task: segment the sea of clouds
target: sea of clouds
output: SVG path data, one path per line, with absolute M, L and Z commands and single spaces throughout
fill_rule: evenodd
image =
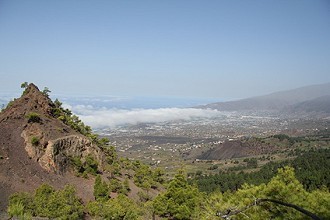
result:
M 63 107 L 69 109 L 81 119 L 85 124 L 90 126 L 94 129 L 105 128 L 109 127 L 112 128 L 123 125 L 135 125 L 141 123 L 155 123 L 180 120 L 192 120 L 202 118 L 211 118 L 225 115 L 224 112 L 220 112 L 216 110 L 206 109 L 190 108 L 190 106 L 198 106 L 199 104 L 208 103 L 215 100 L 185 99 L 158 98 L 142 97 L 135 98 L 125 97 L 73 97 L 60 96 L 59 100 L 63 102 Z M 0 108 L 6 106 L 8 102 L 19 95 L 13 94 L 8 94 L 0 93 Z M 59 96 L 57 95 L 51 98 L 54 100 Z
M 74 114 L 78 115 L 81 120 L 86 124 L 91 126 L 93 129 L 109 127 L 115 127 L 121 125 L 134 125 L 140 123 L 154 123 L 170 121 L 181 120 L 190 120 L 198 118 L 210 118 L 218 116 L 222 114 L 216 110 L 207 109 L 185 108 L 168 108 L 146 109 L 127 109 L 105 108 L 96 108 L 90 105 L 79 105 L 71 106 L 67 104 L 63 106 L 72 110 Z

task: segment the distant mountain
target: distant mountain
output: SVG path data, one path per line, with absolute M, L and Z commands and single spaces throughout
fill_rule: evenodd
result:
M 326 113 L 330 113 L 330 95 L 326 95 L 326 96 L 319 97 L 314 99 L 298 103 L 288 107 L 287 110 L 287 111 L 296 112 L 305 112 L 309 113 L 313 112 Z
M 203 106 L 203 108 L 207 108 L 216 109 L 222 111 L 232 111 L 255 110 L 255 111 L 262 110 L 282 110 L 291 106 L 291 110 L 298 109 L 302 110 L 304 109 L 308 110 L 308 106 L 314 106 L 314 110 L 321 109 L 326 109 L 328 105 L 324 104 L 323 101 L 328 100 L 329 102 L 330 90 L 330 82 L 325 84 L 315 85 L 303 87 L 291 90 L 276 92 L 271 94 L 234 101 L 212 103 L 207 105 Z M 319 107 L 314 105 L 322 105 Z

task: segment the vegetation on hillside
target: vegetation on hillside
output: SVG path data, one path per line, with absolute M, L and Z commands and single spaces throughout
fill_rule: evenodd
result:
M 224 218 L 231 219 L 306 219 L 307 216 L 293 208 L 269 202 L 260 203 L 261 199 L 266 199 L 278 201 L 298 207 L 314 214 L 320 218 L 329 219 L 330 217 L 330 195 L 329 190 L 325 188 L 314 190 L 310 192 L 306 191 L 301 183 L 297 179 L 294 173 L 294 169 L 289 167 L 279 168 L 277 175 L 272 178 L 269 182 L 258 185 L 245 184 L 235 192 L 228 191 L 224 193 L 218 192 L 214 192 L 208 196 L 202 206 L 203 210 L 201 215 L 202 219 L 219 219 L 219 216 Z M 215 216 L 216 212 L 218 216 Z
M 87 206 L 88 213 L 92 216 L 96 218 L 105 219 L 114 219 L 118 220 L 122 219 L 133 220 L 137 219 L 143 215 L 143 214 L 140 209 L 136 202 L 126 196 L 125 196 L 121 194 L 115 198 L 111 198 L 105 201 L 96 201 L 88 203 Z
M 227 190 L 234 191 L 241 187 L 245 183 L 257 185 L 268 182 L 275 174 L 277 169 L 289 165 L 295 168 L 297 178 L 301 183 L 305 189 L 311 191 L 323 187 L 330 189 L 330 149 L 320 149 L 318 150 L 312 150 L 305 152 L 299 152 L 297 157 L 293 160 L 288 160 L 280 162 L 270 162 L 262 167 L 261 167 L 259 171 L 253 172 L 239 172 L 239 173 L 227 171 L 220 171 L 218 174 L 205 176 L 201 175 L 196 175 L 195 181 L 201 191 L 209 193 L 216 191 L 226 192 Z
M 51 186 L 44 184 L 37 189 L 34 194 L 22 193 L 15 193 L 10 198 L 8 212 L 10 216 L 16 216 L 23 219 L 34 216 L 62 219 L 82 219 L 84 214 L 82 210 L 87 210 L 88 214 L 97 219 L 151 219 L 151 217 L 157 215 L 164 218 L 173 219 L 243 219 L 306 219 L 306 215 L 301 212 L 302 210 L 318 219 L 326 219 L 330 218 L 330 192 L 326 187 L 310 191 L 305 190 L 303 186 L 295 176 L 294 169 L 290 167 L 279 168 L 277 175 L 272 178 L 269 182 L 258 185 L 245 184 L 236 191 L 232 192 L 230 191 L 224 192 L 217 191 L 207 194 L 200 192 L 197 187 L 193 185 L 189 185 L 185 174 L 181 171 L 167 184 L 167 188 L 154 199 L 146 202 L 138 202 L 131 199 L 124 194 L 120 193 L 112 199 L 109 195 L 109 188 L 99 175 L 95 180 L 94 189 L 95 201 L 91 201 L 84 207 L 80 200 L 76 197 L 74 188 L 67 186 L 64 189 L 56 191 Z
M 51 109 L 51 113 L 53 117 L 57 118 L 63 122 L 65 124 L 69 126 L 76 131 L 82 134 L 91 138 L 94 142 L 99 143 L 97 142 L 98 140 L 97 135 L 93 134 L 90 126 L 86 126 L 79 118 L 79 117 L 73 114 L 70 109 L 65 109 L 62 107 L 62 103 L 57 99 L 55 99 L 53 108 Z
M 17 217 L 20 219 L 28 219 L 34 216 L 42 217 L 46 217 L 52 219 L 80 219 L 84 216 L 84 207 L 80 199 L 76 196 L 74 187 L 67 185 L 61 190 L 56 190 L 48 184 L 44 184 L 37 188 L 33 194 L 23 193 L 21 192 L 12 194 L 9 199 L 8 214 L 12 217 Z
M 84 161 L 83 163 L 79 157 L 70 157 L 70 162 L 74 169 L 75 173 L 77 176 L 81 176 L 85 178 L 88 178 L 88 174 L 94 175 L 95 176 L 98 172 L 98 163 L 96 159 L 91 155 L 90 154 L 86 156 Z
M 197 187 L 188 184 L 187 178 L 182 171 L 179 171 L 174 178 L 174 179 L 169 182 L 168 186 L 166 191 L 158 195 L 153 202 L 154 213 L 163 217 L 167 217 L 177 219 L 190 219 L 194 218 L 198 216 L 198 212 L 202 201 L 202 195 L 199 191 Z
M 28 118 L 28 123 L 40 123 L 41 121 L 40 115 L 37 113 L 33 112 L 29 112 L 26 116 L 27 120 Z

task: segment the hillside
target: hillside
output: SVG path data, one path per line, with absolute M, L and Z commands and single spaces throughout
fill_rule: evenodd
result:
M 248 156 L 249 145 L 240 141 L 234 140 L 236 141 L 224 141 L 226 142 L 220 144 L 216 147 L 210 150 L 209 150 L 197 157 L 198 159 L 207 160 L 220 160 L 225 159 L 238 158 L 246 156 Z
M 239 189 L 243 182 L 236 183 L 236 173 L 232 174 L 231 179 L 220 178 L 226 182 L 221 186 L 216 182 L 211 183 L 215 178 L 203 180 L 201 175 L 195 176 L 200 188 L 218 189 L 213 195 L 201 193 L 195 184 L 189 184 L 186 172 L 181 168 L 168 182 L 165 177 L 165 171 L 159 168 L 153 169 L 137 160 L 131 160 L 127 158 L 121 158 L 117 156 L 115 147 L 108 145 L 109 141 L 92 133 L 91 129 L 87 126 L 68 110 L 61 107 L 61 103 L 57 100 L 53 101 L 49 99 L 47 89 L 41 92 L 35 85 L 31 84 L 26 87 L 21 97 L 11 102 L 0 114 L 0 189 L 1 201 L 0 218 L 7 219 L 13 218 L 24 219 L 40 218 L 45 219 L 170 219 L 218 219 L 220 211 L 244 209 L 251 219 L 272 218 L 280 215 L 271 210 L 279 210 L 276 205 L 267 204 L 267 210 L 258 202 L 268 199 L 275 199 L 300 206 L 321 216 L 329 216 L 328 207 L 330 196 L 329 191 L 318 191 L 319 186 L 313 183 L 312 192 L 307 191 L 301 183 L 295 178 L 293 169 L 289 167 L 279 170 L 275 177 L 274 171 L 268 173 L 268 177 L 260 180 L 263 185 L 257 186 L 253 185 Z M 298 145 L 302 147 L 301 142 L 295 143 L 295 139 L 285 135 L 280 135 L 262 139 L 253 137 L 239 141 L 228 141 L 219 145 L 222 158 L 234 158 L 267 153 L 270 148 L 286 149 Z M 300 219 L 300 214 L 287 209 L 283 208 L 284 218 Z M 253 168 L 258 168 L 257 158 L 242 161 Z M 243 208 L 253 202 L 256 207 L 249 210 Z M 322 195 L 323 200 L 315 200 L 315 193 Z M 324 170 L 321 174 L 321 179 L 328 176 Z M 218 190 L 233 189 L 224 194 Z M 227 201 L 223 200 L 223 195 L 232 199 Z M 246 174 L 240 172 L 238 177 L 242 180 L 241 176 Z M 323 160 L 327 161 L 329 157 L 325 156 Z M 205 156 L 212 156 L 213 152 Z M 241 201 L 247 201 L 244 205 Z
M 99 169 L 102 170 L 102 163 L 104 159 L 104 155 L 101 150 L 97 145 L 93 144 L 91 140 L 62 122 L 54 116 L 56 106 L 48 97 L 47 93 L 42 93 L 35 85 L 30 84 L 25 90 L 21 97 L 9 103 L 6 109 L 1 112 L 0 117 L 0 154 L 2 159 L 0 161 L 0 190 L 1 198 L 0 207 L 3 211 L 7 203 L 7 199 L 10 194 L 17 191 L 29 191 L 33 190 L 42 183 L 48 183 L 52 185 L 56 188 L 62 187 L 67 184 L 73 184 L 77 189 L 78 194 L 84 201 L 93 198 L 92 180 L 78 177 L 73 173 L 70 158 L 77 157 L 84 161 L 87 155 L 96 159 L 99 165 Z
M 291 90 L 283 91 L 270 94 L 262 96 L 255 97 L 233 101 L 213 103 L 204 106 L 202 107 L 207 108 L 216 109 L 222 111 L 231 111 L 254 110 L 254 111 L 261 110 L 282 110 L 283 108 L 302 103 L 315 99 L 322 97 L 329 96 L 330 94 L 330 82 L 325 84 L 315 85 L 303 87 Z M 313 104 L 319 104 L 318 102 Z
M 197 159 L 206 160 L 221 160 L 238 158 L 256 156 L 262 155 L 271 154 L 280 150 L 288 150 L 292 145 L 293 140 L 291 140 L 288 136 L 284 135 L 275 135 L 275 137 L 269 136 L 271 137 L 263 138 L 264 139 L 251 137 L 252 138 L 243 138 L 236 140 L 227 140 L 221 143 L 207 151 L 198 156 L 197 155 Z
M 325 95 L 327 96 L 322 96 L 314 99 L 298 103 L 294 105 L 290 106 L 286 109 L 287 111 L 296 112 L 314 112 L 325 113 L 329 114 L 330 112 L 330 95 Z
M 150 211 L 143 208 L 143 203 L 155 197 L 163 189 L 164 173 L 161 169 L 153 169 L 137 160 L 118 157 L 115 146 L 110 146 L 108 138 L 101 138 L 97 135 L 76 116 L 70 110 L 62 108 L 62 103 L 56 99 L 54 103 L 48 96 L 48 87 L 41 91 L 33 84 L 22 83 L 25 89 L 21 97 L 9 102 L 7 106 L 0 114 L 0 217 L 9 219 L 6 210 L 11 217 L 15 216 L 19 218 L 42 217 L 53 219 L 89 219 L 93 217 L 102 219 L 106 218 L 123 219 L 135 219 L 138 215 L 150 220 Z M 108 208 L 102 210 L 96 210 L 103 206 Z M 131 218 L 126 216 L 136 216 Z

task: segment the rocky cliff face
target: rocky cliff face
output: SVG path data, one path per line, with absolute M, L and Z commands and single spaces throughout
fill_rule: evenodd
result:
M 76 157 L 81 158 L 83 163 L 87 155 L 91 155 L 100 163 L 104 160 L 103 155 L 100 149 L 88 139 L 85 137 L 77 135 L 71 135 L 64 137 L 49 141 L 44 153 L 38 162 L 41 166 L 49 171 L 57 171 L 64 172 L 68 166 L 69 161 L 68 158 Z
M 90 155 L 98 161 L 101 169 L 104 158 L 101 149 L 94 144 L 87 138 L 81 135 L 71 135 L 62 137 L 52 140 L 48 140 L 45 146 L 41 146 L 32 144 L 32 138 L 36 136 L 31 135 L 30 131 L 24 129 L 21 135 L 24 139 L 25 144 L 25 148 L 30 158 L 34 160 L 39 163 L 41 167 L 49 172 L 60 173 L 66 172 L 70 167 L 71 163 L 70 159 L 76 157 L 81 158 L 81 162 L 85 162 L 85 156 Z M 41 133 L 37 133 L 37 135 L 42 136 L 42 131 Z

